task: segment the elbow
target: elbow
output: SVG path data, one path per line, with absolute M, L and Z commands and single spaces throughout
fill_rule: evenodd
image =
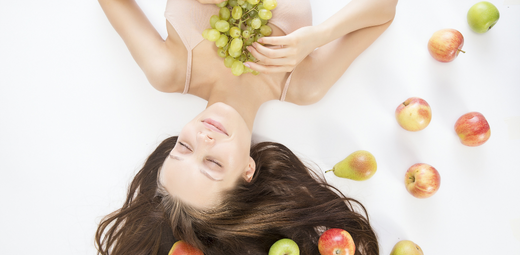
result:
M 384 18 L 385 16 L 385 23 L 390 21 L 394 19 L 396 12 L 396 8 L 398 1 L 399 0 L 384 0 L 384 4 L 381 6 L 384 6 L 383 13 Z
M 321 90 L 317 89 L 313 89 L 315 90 L 308 90 L 303 93 L 299 93 L 299 95 L 295 98 L 299 98 L 297 100 L 293 100 L 294 103 L 298 105 L 311 105 L 318 102 L 319 101 L 323 98 L 326 93 L 326 90 L 325 92 Z
M 147 78 L 150 84 L 157 90 L 161 92 L 169 93 L 176 92 L 176 89 L 174 75 L 171 69 L 161 68 L 157 69 L 152 70 L 154 71 L 145 72 Z

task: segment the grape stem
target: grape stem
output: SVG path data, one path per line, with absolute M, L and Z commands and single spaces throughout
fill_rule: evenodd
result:
M 245 15 L 254 10 L 258 10 L 256 9 L 258 6 L 258 4 L 256 5 L 245 13 L 244 15 Z

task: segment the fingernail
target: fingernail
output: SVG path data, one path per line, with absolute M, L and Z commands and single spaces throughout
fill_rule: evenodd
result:
M 246 49 L 249 51 L 251 51 L 251 46 L 247 46 Z
M 257 41 L 257 42 L 262 43 L 263 43 L 262 37 L 261 39 L 260 37 Z
M 244 66 L 248 67 L 249 69 L 250 67 L 250 65 L 248 63 L 244 63 Z

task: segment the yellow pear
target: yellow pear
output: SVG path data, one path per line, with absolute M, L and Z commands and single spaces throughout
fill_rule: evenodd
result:
M 407 240 L 403 240 L 396 243 L 391 252 L 390 255 L 424 255 L 423 251 L 422 250 L 418 245 L 411 241 Z
M 325 172 L 333 171 L 335 175 L 339 177 L 346 178 L 358 181 L 366 180 L 372 177 L 375 173 L 377 169 L 377 164 L 374 156 L 370 152 L 362 150 L 359 150 L 354 152 L 348 156 L 343 160 L 339 162 L 330 170 Z

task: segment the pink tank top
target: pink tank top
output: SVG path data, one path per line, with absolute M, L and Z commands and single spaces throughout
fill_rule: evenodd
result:
M 213 4 L 201 4 L 196 0 L 168 0 L 165 13 L 166 18 L 177 32 L 186 48 L 188 53 L 186 79 L 183 94 L 188 92 L 190 84 L 192 61 L 192 50 L 203 40 L 202 31 L 210 27 L 209 20 L 212 15 L 218 15 L 220 8 Z M 277 0 L 277 6 L 273 11 L 273 18 L 268 22 L 280 28 L 285 34 L 289 34 L 301 27 L 312 25 L 312 19 L 311 6 L 309 0 Z M 284 86 L 280 100 L 284 101 L 291 78 L 292 72 Z

